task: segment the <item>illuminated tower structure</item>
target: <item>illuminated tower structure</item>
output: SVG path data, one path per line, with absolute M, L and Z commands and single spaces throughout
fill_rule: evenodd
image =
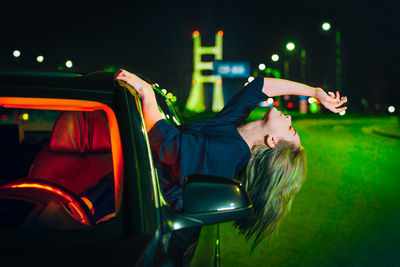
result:
M 199 31 L 194 31 L 192 36 L 193 38 L 193 61 L 194 65 L 192 79 L 191 89 L 186 106 L 187 109 L 195 112 L 201 112 L 205 110 L 204 95 L 204 83 L 213 83 L 213 88 L 212 111 L 217 112 L 221 110 L 224 106 L 223 92 L 222 87 L 222 79 L 220 75 L 203 75 L 202 70 L 213 70 L 213 62 L 202 62 L 202 55 L 214 55 L 214 60 L 222 60 L 223 31 L 219 30 L 215 36 L 215 46 L 201 46 L 201 36 Z

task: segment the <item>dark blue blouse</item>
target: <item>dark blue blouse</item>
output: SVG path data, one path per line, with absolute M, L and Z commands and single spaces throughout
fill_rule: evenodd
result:
M 234 178 L 241 169 L 246 166 L 250 158 L 251 154 L 249 147 L 238 132 L 237 127 L 244 123 L 249 114 L 257 105 L 261 101 L 265 100 L 268 97 L 262 92 L 263 82 L 262 77 L 254 80 L 237 93 L 218 114 L 215 118 L 200 121 L 175 127 L 169 124 L 164 120 L 158 121 L 149 132 L 149 139 L 158 176 L 163 188 L 165 198 L 169 203 L 180 202 L 182 198 L 182 187 L 186 176 L 193 174 L 211 175 L 230 178 Z

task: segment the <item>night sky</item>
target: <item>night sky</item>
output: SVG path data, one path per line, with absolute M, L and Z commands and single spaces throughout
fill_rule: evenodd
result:
M 340 29 L 342 34 L 344 83 L 342 93 L 350 97 L 350 104 L 356 108 L 362 98 L 366 98 L 372 107 L 373 103 L 399 105 L 400 87 L 400 35 L 398 17 L 395 2 L 367 0 L 363 1 L 247 1 L 207 0 L 196 3 L 192 1 L 146 1 L 81 3 L 62 1 L 47 3 L 37 1 L 27 4 L 17 1 L 0 4 L 0 22 L 2 35 L 0 43 L 0 70 L 18 70 L 55 71 L 70 58 L 74 64 L 73 72 L 86 73 L 101 70 L 109 66 L 123 67 L 131 71 L 143 74 L 178 95 L 181 99 L 187 96 L 190 86 L 192 67 L 192 31 L 199 30 L 202 35 L 203 45 L 213 45 L 214 35 L 219 29 L 224 31 L 223 59 L 249 61 L 253 70 L 262 62 L 268 66 L 282 69 L 282 62 L 273 65 L 269 57 L 274 53 L 280 54 L 282 59 L 290 56 L 291 80 L 300 81 L 300 48 L 307 51 L 307 83 L 313 86 L 323 86 L 327 90 L 335 90 L 335 50 L 334 31 Z M 297 49 L 293 55 L 285 55 L 284 46 L 289 39 L 296 43 Z M 325 34 L 320 27 L 325 19 L 332 23 L 333 31 Z M 11 55 L 14 49 L 22 50 L 22 56 L 17 60 Z M 40 64 L 35 61 L 38 54 L 45 56 L 45 61 Z

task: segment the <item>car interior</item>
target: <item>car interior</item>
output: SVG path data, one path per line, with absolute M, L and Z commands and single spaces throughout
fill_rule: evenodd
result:
M 45 229 L 70 229 L 90 227 L 115 216 L 115 198 L 113 164 L 111 149 L 110 134 L 107 117 L 104 111 L 74 111 L 32 110 L 13 108 L 0 108 L 0 145 L 1 149 L 0 164 L 0 212 L 2 219 L 0 223 L 0 228 Z

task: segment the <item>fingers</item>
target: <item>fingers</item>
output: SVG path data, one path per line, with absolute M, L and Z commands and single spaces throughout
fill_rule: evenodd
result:
M 338 107 L 347 102 L 347 97 L 342 97 L 342 99 L 334 105 L 336 106 L 337 107 Z
M 119 77 L 117 76 L 120 75 L 121 72 L 126 71 L 123 69 L 121 69 L 117 71 L 114 76 L 115 78 Z
M 337 113 L 339 113 L 346 110 L 348 108 L 346 107 L 342 107 L 340 108 L 336 108 L 334 112 Z

